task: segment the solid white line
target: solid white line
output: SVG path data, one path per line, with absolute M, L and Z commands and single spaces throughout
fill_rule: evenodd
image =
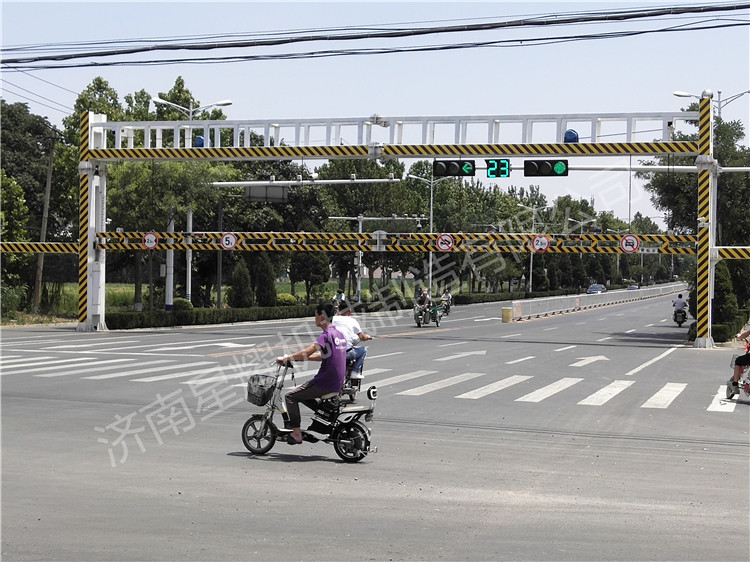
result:
M 458 375 L 429 384 L 397 393 L 400 395 L 418 396 L 456 384 L 478 377 L 487 375 L 485 373 L 463 373 L 465 374 Z
M 563 378 L 556 382 L 541 388 L 517 399 L 514 401 L 531 402 L 539 402 L 574 385 L 583 380 L 582 378 Z
M 613 336 L 609 336 L 607 337 L 606 337 L 596 340 L 596 342 L 600 342 L 605 341 L 613 338 L 611 337 Z
M 375 355 L 370 356 L 370 355 L 367 356 L 367 360 L 377 359 L 381 358 L 386 357 L 403 354 L 405 352 L 393 352 L 391 353 Z
M 151 372 L 154 370 L 151 366 L 167 363 L 174 363 L 176 360 L 156 360 L 158 361 L 144 362 L 146 363 L 139 362 L 138 365 L 145 368 L 122 372 L 117 372 L 85 377 L 81 377 L 84 379 L 93 380 L 100 380 L 123 377 L 138 375 Z M 198 365 L 196 364 L 179 364 L 174 367 L 181 368 Z
M 397 383 L 427 375 L 433 374 L 438 371 L 423 370 L 413 372 L 395 376 L 375 382 L 376 386 L 381 387 L 386 386 Z
M 572 349 L 578 346 L 574 345 L 570 345 L 568 346 L 567 346 L 553 350 L 554 351 L 556 352 L 561 351 Z
M 664 387 L 655 394 L 640 407 L 643 408 L 655 408 L 662 409 L 667 408 L 678 395 L 684 390 L 687 385 L 682 383 L 667 383 Z
M 660 360 L 676 350 L 679 347 L 672 347 L 658 356 L 644 363 L 632 370 L 624 374 L 624 376 L 630 376 L 638 372 L 656 362 Z
M 444 344 L 442 344 L 436 347 L 446 347 L 458 345 L 462 345 L 468 343 L 464 341 L 460 342 L 455 342 Z
M 726 385 L 721 385 L 708 408 L 707 411 L 727 412 L 733 412 L 736 406 L 736 402 L 726 399 Z
M 133 361 L 130 359 L 114 359 L 116 360 L 98 361 L 92 366 L 87 368 L 75 368 L 71 371 L 56 373 L 33 375 L 36 377 L 49 378 L 65 376 L 73 376 L 81 374 L 100 371 L 103 369 L 103 365 L 111 363 L 120 363 L 126 361 Z
M 633 380 L 618 380 L 613 382 L 586 398 L 577 403 L 580 405 L 593 405 L 598 406 L 602 405 L 618 394 L 636 382 Z
M 531 376 L 514 375 L 501 380 L 457 396 L 455 398 L 477 399 L 498 391 L 502 390 L 531 378 Z
M 501 338 L 508 338 L 517 336 L 521 336 L 523 334 L 519 333 L 514 333 L 516 334 L 510 334 L 501 336 Z
M 31 372 L 55 369 L 59 364 L 81 361 L 90 361 L 95 359 L 93 358 L 89 358 L 79 359 L 73 358 L 71 359 L 59 360 L 55 359 L 43 361 L 37 361 L 15 365 L 11 367 L 3 369 L 2 375 L 15 374 L 23 374 Z M 52 367 L 27 369 L 18 371 L 12 370 L 23 367 L 36 367 L 42 365 L 52 365 Z M 8 372 L 9 369 L 13 372 Z
M 504 364 L 509 364 L 507 365 L 518 363 L 535 358 L 535 356 L 529 356 L 525 357 L 510 361 L 509 361 Z
M 206 369 L 180 372 L 137 379 L 130 379 L 134 382 L 154 382 L 179 378 L 189 377 L 195 375 L 204 374 L 223 369 L 220 365 L 213 364 L 214 366 Z M 213 363 L 205 362 L 206 365 L 210 365 Z
M 94 342 L 85 344 L 77 345 L 64 345 L 45 347 L 44 349 L 48 350 L 59 349 L 67 349 L 88 348 L 105 346 L 112 347 L 121 343 L 136 343 L 138 340 L 127 340 L 125 341 L 112 341 Z
M 4 357 L 0 358 L 0 366 L 4 366 L 9 365 L 12 363 L 20 363 L 31 360 L 31 357 L 11 356 L 13 357 Z M 48 356 L 42 356 L 40 357 L 34 357 L 33 360 L 37 361 L 53 359 L 52 357 Z
M 630 329 L 632 330 L 628 330 L 624 333 L 632 333 L 636 331 L 636 329 Z

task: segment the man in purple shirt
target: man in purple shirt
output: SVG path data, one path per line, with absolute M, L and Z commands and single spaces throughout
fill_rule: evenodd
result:
M 315 342 L 308 347 L 292 354 L 277 358 L 277 363 L 283 365 L 290 361 L 321 360 L 321 366 L 314 378 L 287 393 L 285 397 L 286 406 L 292 431 L 287 438 L 288 444 L 298 444 L 302 443 L 300 401 L 313 410 L 316 404 L 315 399 L 333 392 L 340 392 L 345 378 L 346 368 L 346 353 L 347 345 L 345 337 L 333 325 L 331 321 L 336 312 L 332 303 L 320 303 L 316 309 L 315 314 L 315 322 L 317 327 L 321 328 L 322 332 Z

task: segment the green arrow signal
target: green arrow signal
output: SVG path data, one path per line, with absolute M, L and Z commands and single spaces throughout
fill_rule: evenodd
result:
M 471 174 L 473 169 L 473 164 L 469 162 L 467 162 L 463 164 L 462 169 L 463 173 L 467 175 Z

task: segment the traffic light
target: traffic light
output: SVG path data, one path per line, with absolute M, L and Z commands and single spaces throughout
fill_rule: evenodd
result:
M 568 160 L 526 160 L 524 163 L 524 176 L 568 176 Z
M 475 176 L 475 160 L 435 160 L 433 163 L 433 176 Z

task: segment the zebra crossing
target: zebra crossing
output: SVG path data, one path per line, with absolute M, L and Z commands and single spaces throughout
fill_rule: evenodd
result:
M 0 357 L 0 377 L 23 375 L 45 379 L 71 377 L 92 381 L 123 379 L 138 383 L 154 383 L 168 381 L 189 385 L 200 385 L 212 383 L 223 383 L 243 388 L 250 373 L 245 365 L 221 365 L 212 361 L 196 361 L 185 363 L 177 359 L 112 358 L 88 357 L 62 358 L 46 355 L 31 358 L 13 355 Z M 460 384 L 463 391 L 451 396 L 460 400 L 478 400 L 499 395 L 521 403 L 540 404 L 585 381 L 584 377 L 562 377 L 526 393 L 517 392 L 518 385 L 540 379 L 532 375 L 513 375 L 487 383 L 485 379 L 493 375 L 487 372 L 471 372 L 459 373 L 425 369 L 395 374 L 394 369 L 369 367 L 365 371 L 367 385 L 374 384 L 381 390 L 394 387 L 392 395 L 404 397 L 422 397 L 431 393 L 448 392 Z M 578 406 L 601 407 L 639 385 L 638 381 L 630 379 L 613 381 L 575 402 Z M 643 409 L 666 409 L 675 404 L 688 389 L 687 383 L 666 382 L 639 406 Z M 739 402 L 725 399 L 725 387 L 720 385 L 705 408 L 707 412 L 732 413 Z M 299 383 L 313 376 L 318 371 L 314 368 L 295 372 L 295 382 Z M 270 365 L 259 369 L 254 369 L 252 373 L 271 374 L 277 369 Z M 464 390 L 467 382 L 478 386 L 470 390 Z

